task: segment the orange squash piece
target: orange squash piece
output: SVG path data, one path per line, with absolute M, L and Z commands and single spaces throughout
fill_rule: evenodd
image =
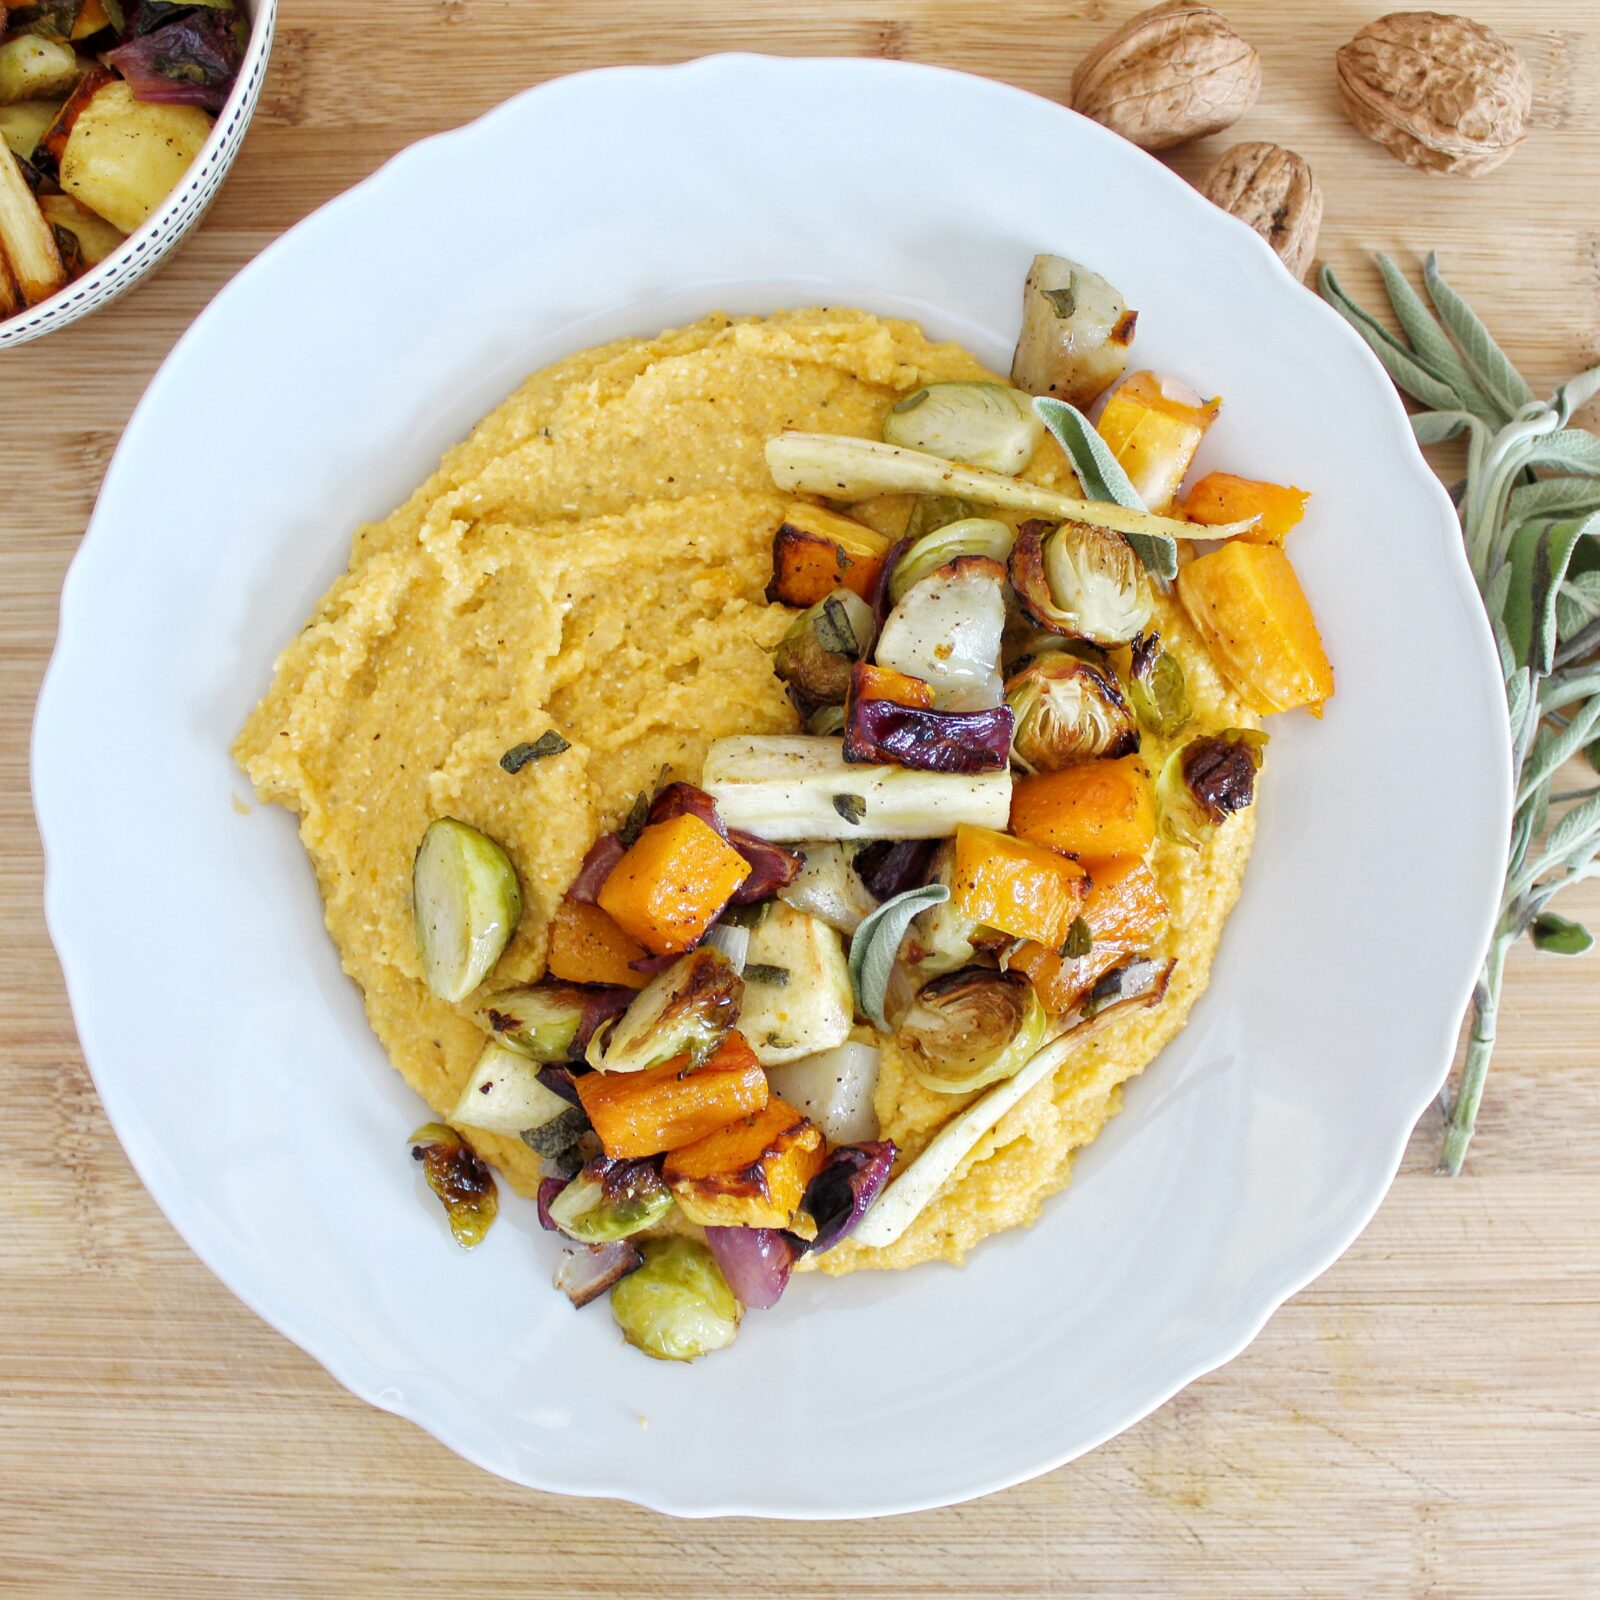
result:
M 606 1155 L 617 1159 L 643 1157 L 691 1145 L 760 1110 L 768 1104 L 769 1088 L 765 1074 L 745 1038 L 735 1030 L 726 1036 L 715 1054 L 699 1068 L 690 1070 L 688 1055 L 635 1073 L 583 1073 L 574 1080 L 580 1102 L 594 1127 Z
M 1231 523 L 1256 515 L 1260 519 L 1252 528 L 1233 537 L 1253 543 L 1281 544 L 1287 533 L 1303 519 L 1309 491 L 1214 471 L 1194 483 L 1182 505 L 1182 514 L 1192 521 L 1208 526 Z
M 1232 540 L 1181 568 L 1176 582 L 1180 601 L 1218 665 L 1254 710 L 1267 713 L 1305 707 L 1318 716 L 1334 689 L 1333 673 L 1308 600 L 1288 558 L 1280 546 Z
M 796 1220 L 805 1191 L 827 1157 L 823 1133 L 793 1106 L 773 1096 L 761 1111 L 668 1154 L 663 1174 L 687 1220 L 706 1226 L 788 1227 Z
M 961 823 L 956 829 L 950 903 L 957 912 L 983 925 L 1018 938 L 1033 939 L 1056 949 L 1062 944 L 1083 903 L 1088 884 L 1085 870 L 1077 863 L 1051 849 L 979 826 Z
M 1144 371 L 1133 373 L 1108 399 L 1096 427 L 1151 512 L 1162 513 L 1169 508 L 1204 435 L 1220 411 L 1220 398 L 1194 404 L 1184 397 L 1180 386 L 1168 385 L 1154 372 Z
M 1056 772 L 1021 778 L 1014 783 L 1010 825 L 1016 835 L 1082 860 L 1094 876 L 1098 864 L 1115 857 L 1142 857 L 1153 841 L 1156 828 L 1156 810 L 1150 773 L 1141 758 L 1136 755 L 1113 759 L 1101 758 L 1080 763 Z
M 715 920 L 751 869 L 743 857 L 708 824 L 689 812 L 646 827 L 616 864 L 597 896 L 601 908 L 632 938 L 656 955 L 680 953 L 692 947 Z
M 1094 940 L 1087 955 L 1066 959 L 1056 949 L 1034 942 L 1024 943 L 1009 956 L 1008 964 L 1027 973 L 1046 1011 L 1060 1016 L 1074 1010 L 1097 981 L 1131 954 L 1148 949 L 1166 924 L 1170 909 L 1150 867 L 1139 857 L 1112 860 L 1096 869 L 1081 913 Z
M 934 707 L 934 696 L 931 686 L 924 681 L 890 668 L 857 662 L 852 668 L 847 704 L 860 700 L 887 700 L 906 707 L 929 710 Z
M 598 906 L 568 899 L 561 902 L 552 920 L 547 958 L 548 975 L 573 983 L 615 985 L 641 990 L 649 980 L 648 975 L 634 969 L 630 963 L 647 957 L 647 950 L 623 931 L 610 916 Z
M 769 601 L 805 608 L 819 602 L 841 585 L 870 600 L 891 542 L 887 536 L 851 518 L 799 500 L 791 504 L 773 539 L 773 577 L 765 593 Z

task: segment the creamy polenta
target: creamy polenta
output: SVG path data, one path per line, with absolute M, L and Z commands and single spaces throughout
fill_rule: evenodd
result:
M 551 919 L 588 849 L 664 771 L 694 783 L 710 742 L 725 735 L 792 733 L 799 723 L 769 656 L 794 614 L 763 599 L 785 497 L 774 486 L 762 449 L 776 433 L 795 428 L 876 438 L 894 401 L 928 382 L 989 376 L 965 350 L 862 312 L 820 309 L 743 320 L 717 316 L 652 339 L 628 339 L 573 356 L 534 376 L 474 430 L 400 509 L 356 532 L 348 568 L 280 659 L 271 688 L 240 734 L 234 752 L 261 796 L 294 810 L 325 901 L 327 925 L 390 1059 L 439 1116 L 454 1106 L 485 1042 L 468 1006 L 438 1000 L 422 981 L 410 896 L 413 859 L 430 821 L 448 815 L 502 844 L 521 879 L 521 920 L 492 977 L 502 987 L 542 974 Z M 1119 1107 L 1121 1086 L 1171 1039 L 1204 986 L 1221 928 L 1238 890 L 1254 825 L 1246 811 L 1197 851 L 1159 842 L 1151 861 L 1172 912 L 1157 952 L 1177 962 L 1164 1002 L 1114 1019 L 1001 1121 L 894 1245 L 875 1251 L 847 1241 L 815 1262 L 828 1272 L 958 1259 L 985 1234 L 1034 1221 L 1043 1199 L 1068 1183 L 1074 1151 L 1091 1141 Z M 1187 669 L 1194 733 L 1253 724 L 1174 603 L 1157 599 L 1163 640 Z M 952 1098 L 920 1088 L 888 1046 L 875 1094 L 882 1135 L 913 1157 L 952 1110 Z M 525 1195 L 537 1188 L 541 1161 L 519 1139 L 465 1129 L 473 1145 Z M 504 751 L 554 730 L 568 746 L 511 774 L 498 763 Z M 1060 460 L 1027 475 L 1059 483 L 1069 476 Z

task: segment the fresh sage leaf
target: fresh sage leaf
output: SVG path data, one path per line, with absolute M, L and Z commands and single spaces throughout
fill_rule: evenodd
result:
M 1141 513 L 1148 510 L 1118 461 L 1087 417 L 1075 405 L 1050 397 L 1037 397 L 1032 401 L 1035 412 L 1068 458 L 1086 499 L 1118 505 Z M 1122 534 L 1149 571 L 1165 580 L 1177 577 L 1177 540 L 1162 534 L 1126 533 Z
M 1514 525 L 1538 515 L 1580 514 L 1600 508 L 1600 484 L 1582 477 L 1558 476 L 1515 487 L 1508 496 L 1507 521 Z
M 1497 427 L 1509 420 L 1509 415 L 1488 398 L 1425 303 L 1388 256 L 1379 253 L 1376 260 L 1396 316 L 1408 340 L 1414 359 L 1438 380 L 1449 385 L 1459 397 L 1464 407 Z
M 1600 365 L 1570 379 L 1556 390 L 1553 402 L 1560 423 L 1564 426 L 1571 416 L 1600 391 Z
M 1431 411 L 1413 414 L 1410 420 L 1414 436 L 1421 445 L 1435 444 L 1457 437 L 1463 429 L 1470 426 L 1471 419 L 1466 413 L 1458 411 Z
M 1544 912 L 1533 918 L 1529 930 L 1531 939 L 1537 949 L 1549 953 L 1569 956 L 1582 955 L 1594 945 L 1594 937 L 1583 924 L 1550 912 Z
M 519 743 L 508 750 L 500 757 L 499 764 L 507 773 L 516 774 L 530 763 L 571 749 L 570 743 L 553 730 L 548 730 L 535 741 Z
M 1461 297 L 1445 281 L 1439 271 L 1436 253 L 1429 253 L 1424 270 L 1425 285 L 1442 322 L 1483 390 L 1509 415 L 1534 399 L 1533 393 L 1486 327 Z
M 1521 527 L 1512 540 L 1509 556 L 1511 578 L 1504 611 L 1506 628 L 1518 663 L 1532 667 L 1540 675 L 1551 672 L 1557 636 L 1556 602 L 1574 548 L 1589 523 L 1570 521 L 1558 523 L 1530 522 Z
M 1399 388 L 1433 410 L 1452 412 L 1465 408 L 1465 398 L 1421 365 L 1410 350 L 1379 322 L 1348 298 L 1331 269 L 1325 266 L 1320 276 L 1321 292 L 1341 312 L 1363 338 Z
M 933 883 L 904 891 L 883 903 L 859 924 L 851 942 L 847 966 L 858 1009 L 876 1028 L 886 1031 L 889 1026 L 883 1008 L 898 949 L 912 920 L 920 912 L 949 899 L 949 886 Z
M 1572 473 L 1600 476 L 1600 436 L 1578 429 L 1563 429 L 1545 435 L 1539 439 L 1530 459 L 1530 465 Z

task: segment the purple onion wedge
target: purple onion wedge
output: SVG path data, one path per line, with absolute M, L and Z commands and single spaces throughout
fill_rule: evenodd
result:
M 885 699 L 857 699 L 849 709 L 844 742 L 845 761 L 870 764 L 888 763 L 919 770 L 967 774 L 1007 770 L 1010 760 L 1013 718 L 1007 706 L 971 712 L 940 712 L 905 706 Z
M 570 1180 L 555 1176 L 541 1179 L 536 1194 L 536 1204 L 538 1219 L 541 1227 L 546 1231 L 559 1232 L 559 1226 L 550 1214 L 549 1205 L 562 1191 Z
M 216 112 L 224 106 L 239 70 L 248 36 L 248 23 L 230 10 L 208 6 L 179 16 L 115 48 L 105 59 L 127 80 L 136 99 L 147 103 L 184 104 Z
M 770 1228 L 709 1226 L 705 1230 L 706 1243 L 734 1295 L 746 1306 L 753 1309 L 768 1309 L 776 1304 L 784 1291 L 793 1267 L 803 1248 L 792 1235 Z
M 601 889 L 625 851 L 621 838 L 615 832 L 599 837 L 586 854 L 576 877 L 567 891 L 567 898 L 586 904 L 596 904 Z
M 836 1148 L 807 1188 L 802 1207 L 815 1221 L 818 1233 L 809 1248 L 820 1253 L 840 1243 L 856 1228 L 887 1183 L 898 1151 L 893 1141 L 883 1140 Z
M 636 996 L 636 991 L 622 986 L 596 987 L 585 990 L 579 1025 L 569 1052 L 569 1058 L 575 1062 L 583 1061 L 590 1042 L 600 1027 L 626 1010 Z
M 750 874 L 731 897 L 734 904 L 751 904 L 771 898 L 782 888 L 787 887 L 798 875 L 805 859 L 799 854 L 737 829 L 730 829 L 727 834 L 728 841 L 744 858 L 751 868 Z
M 872 895 L 882 902 L 926 881 L 928 865 L 938 842 L 930 839 L 896 841 L 882 840 L 862 846 L 853 857 L 854 869 Z
M 554 1277 L 555 1286 L 563 1291 L 576 1308 L 586 1306 L 644 1264 L 644 1256 L 629 1239 L 604 1244 L 585 1246 L 564 1252 Z

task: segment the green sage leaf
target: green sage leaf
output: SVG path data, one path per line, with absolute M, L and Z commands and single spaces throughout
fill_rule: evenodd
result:
M 1454 411 L 1464 408 L 1464 397 L 1421 365 L 1410 350 L 1387 329 L 1346 295 L 1330 268 L 1323 266 L 1319 286 L 1325 299 L 1346 318 L 1367 343 L 1397 386 L 1424 405 L 1438 411 Z
M 499 764 L 509 774 L 517 774 L 530 763 L 571 749 L 570 743 L 553 730 L 548 730 L 533 742 L 521 742 L 508 750 L 500 757 Z
M 1072 404 L 1048 396 L 1033 399 L 1034 410 L 1067 457 L 1087 499 L 1102 501 L 1139 511 L 1148 510 L 1117 459 L 1088 418 Z M 1154 576 L 1169 580 L 1177 576 L 1177 540 L 1163 535 L 1132 533 L 1122 535 Z
M 746 983 L 757 983 L 786 988 L 790 979 L 790 969 L 779 965 L 746 962 L 742 972 L 742 977 Z
M 1568 578 L 1561 586 L 1556 603 L 1557 633 L 1559 639 L 1567 641 L 1600 616 L 1600 572 L 1591 571 L 1572 576 L 1570 566 Z
M 1600 365 L 1568 380 L 1555 391 L 1552 404 L 1563 427 L 1574 413 L 1600 392 Z
M 1498 427 L 1510 419 L 1484 392 L 1424 302 L 1402 273 L 1386 255 L 1379 253 L 1376 260 L 1397 319 L 1408 338 L 1415 360 L 1436 378 L 1450 386 L 1460 398 L 1464 407 Z
M 1516 524 L 1538 515 L 1581 514 L 1600 508 L 1600 485 L 1584 477 L 1561 476 L 1548 478 L 1514 488 L 1508 497 L 1507 510 L 1508 523 Z
M 920 912 L 948 900 L 950 891 L 945 884 L 931 884 L 904 891 L 885 902 L 861 922 L 851 941 L 848 969 L 859 1012 L 882 1031 L 888 1028 L 884 1005 L 898 949 L 913 918 Z
M 1442 322 L 1483 390 L 1509 415 L 1535 398 L 1529 387 L 1484 325 L 1459 294 L 1450 287 L 1439 272 L 1436 253 L 1429 253 L 1424 270 L 1425 285 Z
M 1530 465 L 1600 477 L 1600 436 L 1578 429 L 1562 429 L 1544 436 L 1536 441 L 1529 459 Z
M 1537 949 L 1548 953 L 1571 956 L 1584 954 L 1594 945 L 1593 936 L 1583 924 L 1547 911 L 1534 918 L 1529 929 L 1532 941 Z
M 1470 426 L 1471 419 L 1466 413 L 1459 411 L 1432 411 L 1413 414 L 1410 420 L 1413 432 L 1419 444 L 1426 445 L 1438 443 L 1454 438 L 1465 428 Z
M 1557 636 L 1557 598 L 1574 548 L 1586 529 L 1587 522 L 1569 521 L 1556 523 L 1530 522 L 1522 526 L 1512 540 L 1508 562 L 1512 574 L 1504 611 L 1506 627 L 1517 661 L 1542 675 L 1551 672 Z
M 1567 811 L 1552 829 L 1544 848 L 1545 856 L 1561 859 L 1580 846 L 1592 843 L 1594 836 L 1600 833 L 1600 794 L 1596 794 Z

